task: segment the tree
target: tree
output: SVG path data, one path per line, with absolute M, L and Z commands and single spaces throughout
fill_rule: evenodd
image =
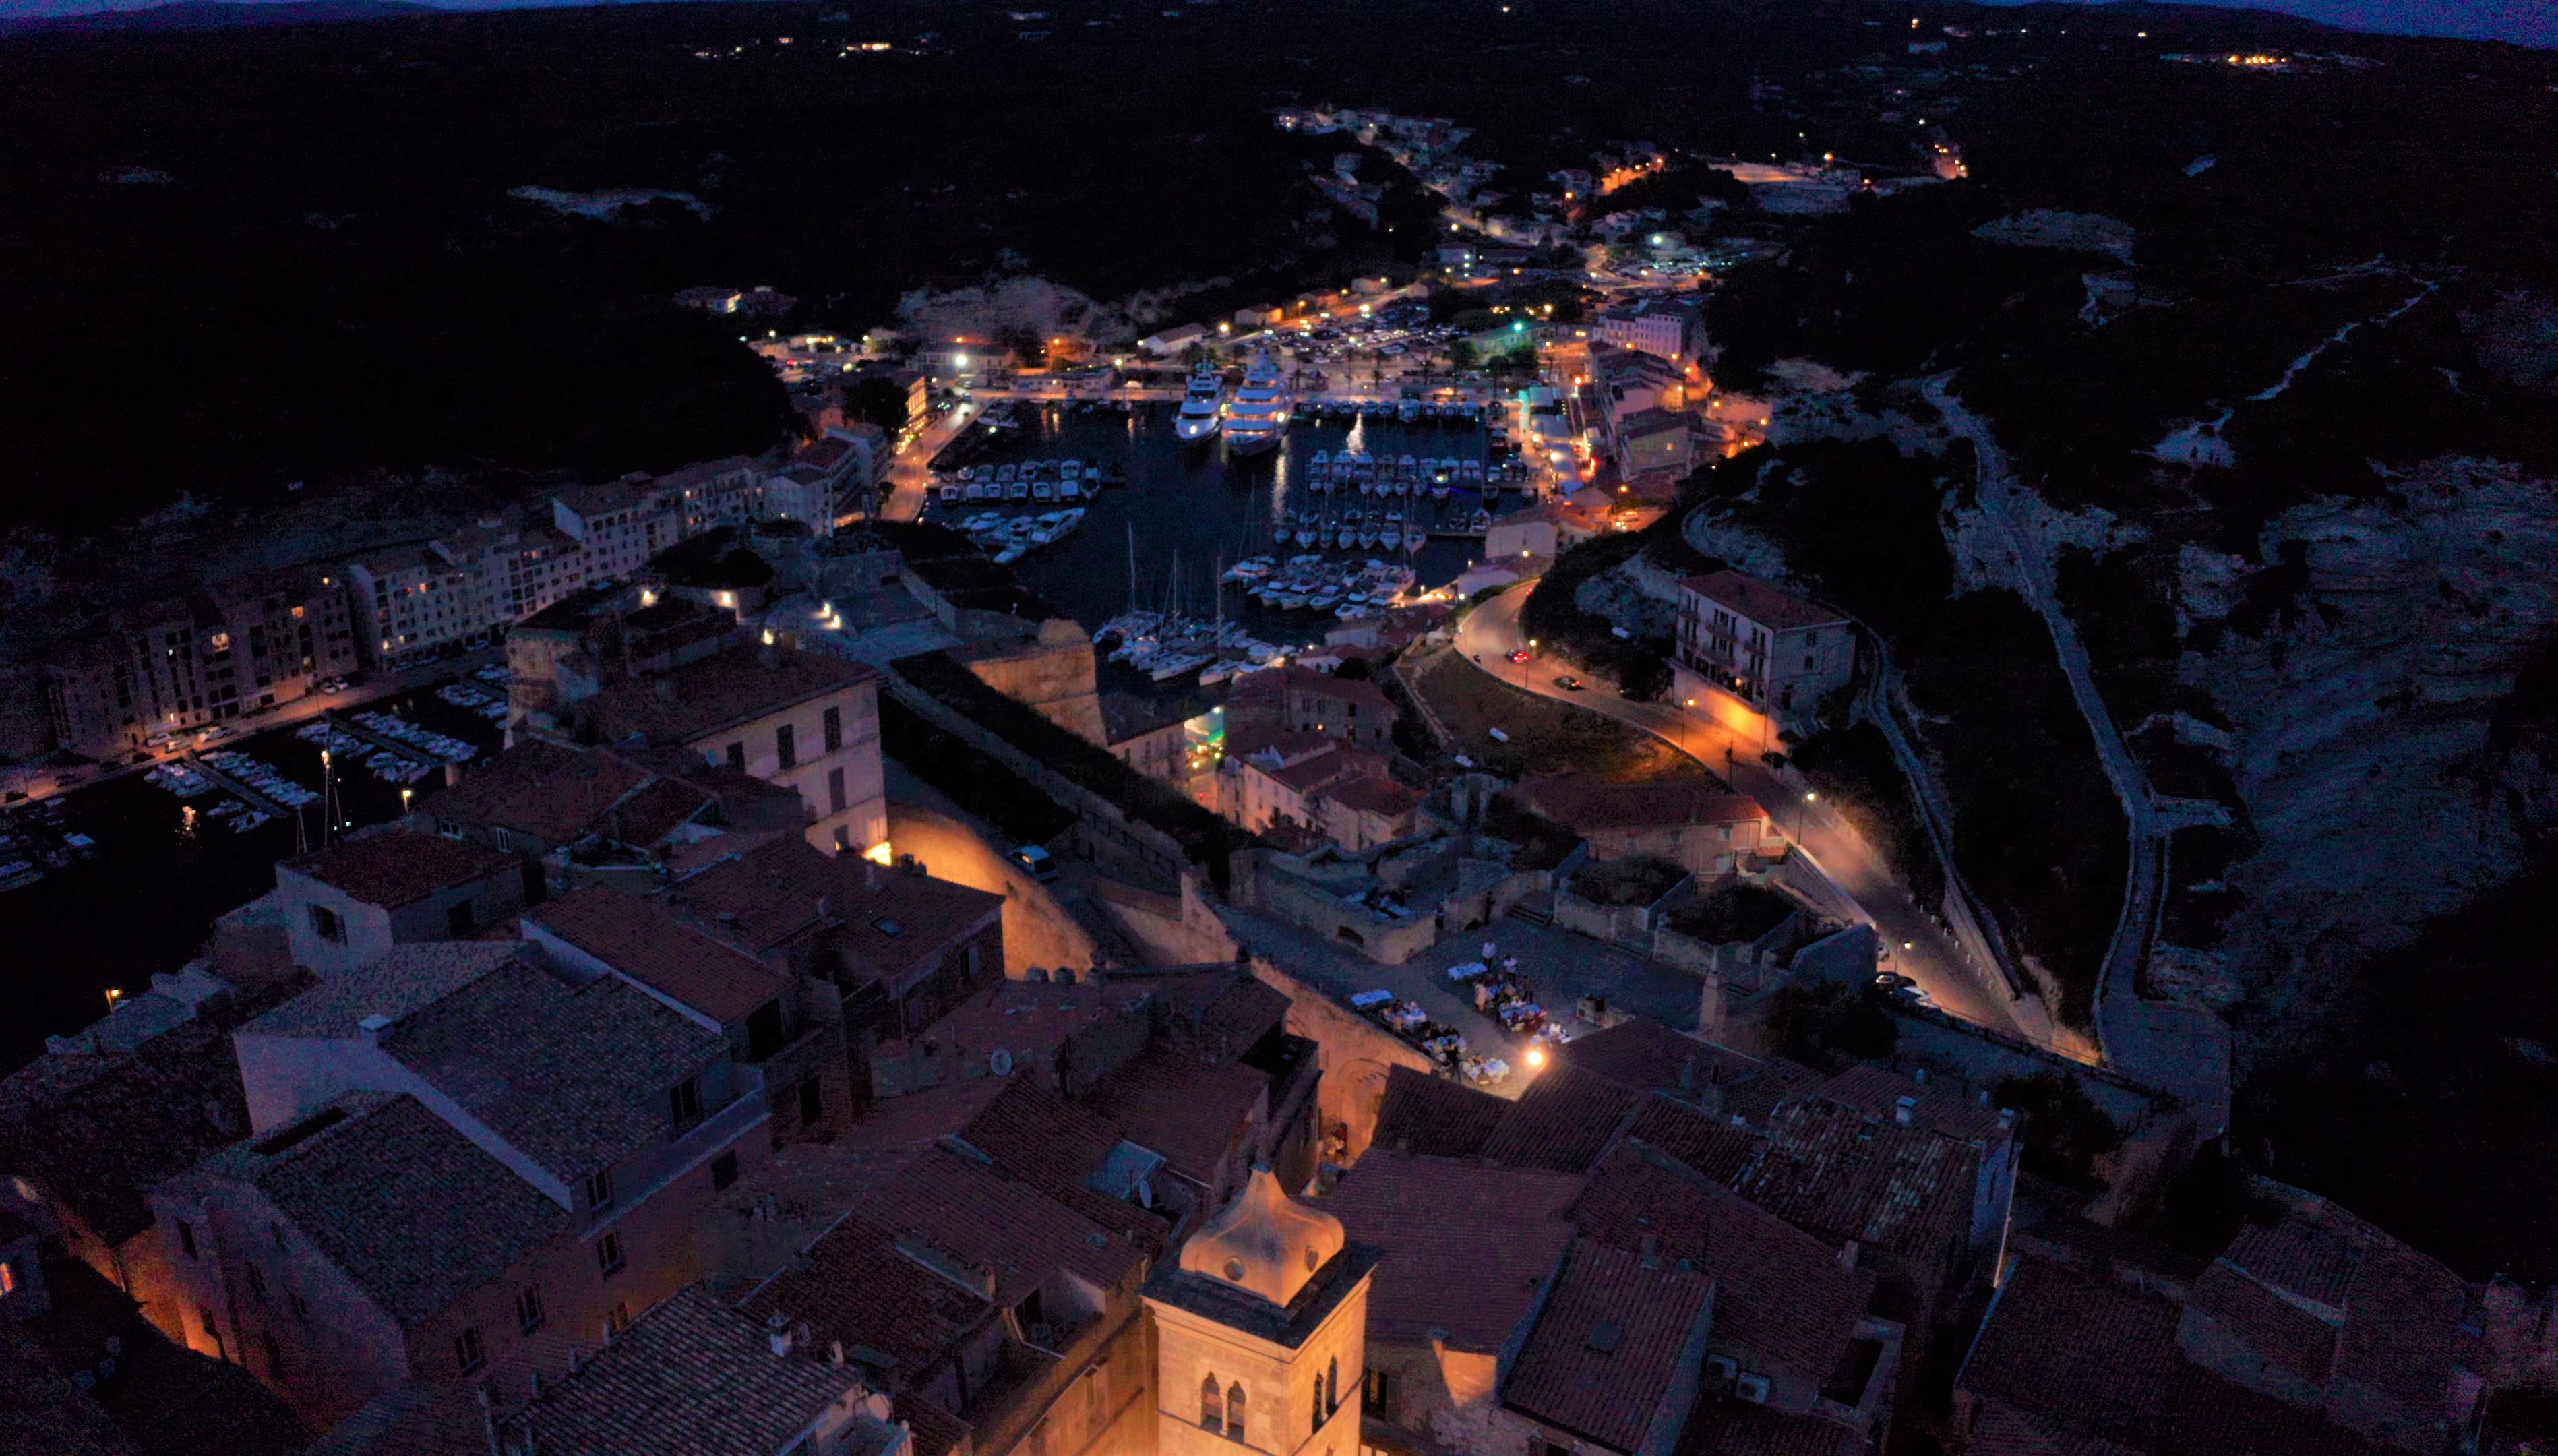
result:
M 1897 1046 L 1898 1027 L 1880 992 L 1871 987 L 1827 982 L 1785 984 L 1771 996 L 1765 1023 L 1783 1057 L 1820 1071 L 1835 1073 L 1857 1062 L 1888 1058 Z
M 1371 663 L 1363 657 L 1350 657 L 1342 661 L 1333 674 L 1338 680 L 1358 681 L 1367 681 L 1372 679 Z
M 2120 1147 L 2122 1135 L 2109 1116 L 2090 1099 L 2076 1078 L 2048 1072 L 2002 1079 L 1990 1089 L 1999 1106 L 2016 1109 L 2020 1116 L 2019 1137 L 2024 1168 L 2035 1175 L 2066 1186 L 2085 1187 L 2094 1183 L 2093 1160 Z
M 1479 356 L 1476 347 L 1468 340 L 1460 339 L 1448 344 L 1446 355 L 1453 371 L 1461 371 L 1475 367 Z
M 875 376 L 859 379 L 846 397 L 846 412 L 855 419 L 874 424 L 894 438 L 909 424 L 910 393 L 905 385 L 892 378 Z

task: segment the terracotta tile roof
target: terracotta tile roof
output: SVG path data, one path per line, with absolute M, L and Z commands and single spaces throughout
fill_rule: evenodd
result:
M 148 1189 L 234 1141 L 249 1122 L 231 1038 L 216 1026 L 194 1020 L 153 1038 L 134 1051 L 102 1054 L 49 1052 L 0 1082 L 0 1168 L 39 1180 L 108 1245 L 119 1244 L 153 1227 L 154 1216 L 143 1199 Z
M 358 1092 L 341 1097 L 299 1124 L 230 1148 L 206 1163 L 206 1173 L 250 1182 L 335 1265 L 394 1320 L 412 1328 L 480 1289 L 571 1224 L 567 1212 L 409 1095 Z
M 2148 1446 L 2170 1383 L 2182 1363 L 2176 1343 L 2177 1307 L 2164 1298 L 2037 1260 L 2022 1260 L 1998 1293 L 1955 1382 L 1958 1391 L 1989 1398 L 2037 1416 L 2036 1424 L 2095 1432 Z
M 860 1383 L 856 1372 L 802 1352 L 775 1355 L 763 1325 L 692 1285 L 680 1290 L 639 1318 L 624 1335 L 589 1356 L 579 1370 L 552 1383 L 523 1410 L 518 1423 L 533 1435 L 532 1448 L 554 1456 L 770 1456 Z
M 1706 1177 L 1728 1187 L 1761 1156 L 1768 1142 L 1764 1134 L 1734 1125 L 1729 1118 L 1709 1115 L 1657 1093 L 1638 1102 L 1625 1129 L 1624 1139 L 1658 1149 Z
M 653 742 L 690 745 L 732 728 L 799 704 L 876 679 L 876 669 L 833 655 L 784 649 L 738 648 L 705 656 L 643 679 L 615 681 L 580 706 L 579 713 L 607 743 L 639 733 Z
M 956 943 L 999 920 L 1004 897 L 924 876 L 885 869 L 852 855 L 827 856 L 795 835 L 775 834 L 718 859 L 679 880 L 662 898 L 724 937 L 761 951 L 820 934 L 841 948 L 861 971 L 894 981 L 935 967 Z
M 2170 1414 L 2170 1437 L 2163 1449 L 2167 1456 L 2375 1456 L 2385 1448 L 2329 1422 L 2324 1416 L 2242 1387 L 2189 1361 L 2178 1370 L 2164 1402 Z
M 783 994 L 785 978 L 757 959 L 671 918 L 660 905 L 602 887 L 587 887 L 523 914 L 526 938 L 545 932 L 662 996 L 724 1026 L 737 1021 Z
M 238 1028 L 245 1035 L 342 1039 L 358 1036 L 363 1019 L 379 1014 L 395 1021 L 468 985 L 500 966 L 531 953 L 520 945 L 491 940 L 400 945 L 386 953 L 354 968 L 319 980 L 293 999 Z
M 1820 1074 L 1783 1058 L 1766 1062 L 1759 1070 L 1721 1088 L 1722 1108 L 1729 1114 L 1741 1116 L 1753 1125 L 1763 1125 L 1778 1107 L 1807 1093 L 1824 1080 Z
M 1784 1105 L 1769 1118 L 1769 1142 L 1759 1158 L 1734 1181 L 1734 1191 L 1823 1239 L 1853 1239 L 1909 1255 L 1924 1266 L 1936 1263 L 1946 1248 L 1967 1238 L 1978 1156 L 1967 1147 L 1919 1129 L 1871 1119 L 1835 1103 L 1810 1099 Z
M 2313 1388 L 2325 1390 L 2336 1358 L 2340 1329 L 2290 1303 L 2223 1261 L 2215 1262 L 2193 1287 L 2181 1321 L 2181 1331 L 2191 1333 L 2215 1324 L 2223 1337 L 2237 1341 L 2267 1363 Z
M 1504 1098 L 1397 1064 L 1388 1073 L 1372 1146 L 1445 1157 L 1471 1157 L 1479 1155 L 1495 1127 L 1507 1113 L 1510 1105 Z
M 801 1258 L 760 1286 L 740 1304 L 743 1314 L 760 1322 L 776 1312 L 794 1322 L 806 1321 L 815 1348 L 843 1342 L 848 1358 L 876 1370 L 885 1383 L 901 1385 L 914 1382 L 994 1312 L 994 1304 L 896 1249 L 897 1232 L 858 1213 L 847 1216 L 810 1243 Z
M 1341 1221 L 1349 1238 L 1382 1251 L 1371 1285 L 1367 1316 L 1370 1339 L 1419 1345 L 1440 1329 L 1452 1347 L 1485 1354 L 1501 1350 L 1572 1242 L 1573 1227 L 1563 1216 L 1585 1184 L 1581 1176 L 1401 1155 L 1379 1148 L 1370 1150 L 1317 1207 Z
M 2447 1411 L 2454 1365 L 2482 1366 L 2477 1337 L 2461 1332 L 2468 1291 L 2460 1279 L 2444 1266 L 2385 1237 L 2368 1249 L 2345 1295 L 2345 1323 L 2334 1368 L 2337 1379 L 2382 1390 L 2413 1414 L 2438 1419 Z
M 941 1136 L 956 1133 L 1006 1090 L 1007 1082 L 989 1077 L 970 1079 L 875 1102 L 838 1137 L 838 1145 L 859 1153 L 911 1151 L 925 1147 Z
M 1040 1193 L 1035 1187 L 958 1153 L 936 1148 L 918 1157 L 888 1183 L 862 1211 L 879 1224 L 923 1242 L 993 1279 L 995 1302 L 1010 1306 L 1064 1268 L 1107 1290 L 1115 1289 L 1145 1265 L 1145 1251 Z
M 2317 1303 L 2342 1311 L 2348 1286 L 2361 1259 L 2360 1249 L 2345 1233 L 2302 1218 L 2281 1218 L 2269 1224 L 2246 1223 L 2219 1257 L 2268 1286 L 2285 1290 Z
M 1409 813 L 1422 802 L 1423 795 L 1389 778 L 1364 774 L 1333 787 L 1326 792 L 1334 801 L 1355 810 L 1393 817 Z
M 1676 1456 L 1862 1456 L 1869 1450 L 1868 1441 L 1851 1427 L 1810 1414 L 1789 1414 L 1765 1405 L 1734 1399 L 1702 1400 L 1682 1433 Z M 1965 1456 L 1986 1456 L 1976 1443 Z
M 605 752 L 572 748 L 539 738 L 521 742 L 467 772 L 461 783 L 439 795 L 429 805 L 436 816 L 460 822 L 499 826 L 534 837 L 546 845 L 568 844 L 586 836 L 630 798 L 653 782 L 647 772 Z M 628 832 L 613 836 L 645 845 L 665 830 L 643 837 Z M 692 810 L 697 811 L 708 799 L 691 793 Z
M 1098 1081 L 1086 1099 L 1090 1106 L 1120 1129 L 1128 1139 L 1163 1156 L 1171 1170 L 1201 1185 L 1212 1187 L 1229 1153 L 1248 1139 L 1247 1125 L 1257 1113 L 1265 1113 L 1270 1079 L 1263 1072 L 1235 1063 L 1213 1063 L 1158 1042 Z
M 145 1448 L 124 1433 L 91 1395 L 63 1374 L 29 1328 L 16 1321 L 0 1321 L 0 1388 L 7 1388 L 10 1398 L 0 1402 L 0 1450 L 59 1456 L 142 1456 Z
M 604 974 L 576 987 L 550 971 L 517 958 L 398 1021 L 380 1035 L 382 1049 L 548 1171 L 572 1185 L 639 1146 L 660 1139 L 670 1124 L 669 1092 L 675 1085 L 704 1071 L 727 1050 L 724 1040 L 624 981 Z
M 1558 1061 L 1539 1075 L 1510 1106 L 1482 1149 L 1482 1156 L 1509 1165 L 1579 1172 L 1588 1169 L 1615 1135 L 1621 1121 L 1636 1100 L 1636 1094 L 1610 1081 Z
M 1706 826 L 1764 820 L 1768 811 L 1749 796 L 1723 792 L 1702 784 L 1682 783 L 1604 784 L 1571 777 L 1528 779 L 1515 791 L 1525 803 L 1542 816 L 1581 831 L 1678 826 Z
M 1870 1064 L 1859 1064 L 1821 1084 L 1816 1093 L 1878 1118 L 1892 1119 L 1902 1096 L 1917 1098 L 1913 1111 L 1915 1123 L 1956 1140 L 1986 1144 L 2004 1139 L 1999 1110 L 1937 1085 L 1923 1085 L 1913 1079 Z
M 325 849 L 285 861 L 286 866 L 342 891 L 361 902 L 390 909 L 405 905 L 436 892 L 516 869 L 514 858 L 491 848 L 395 826 L 348 837 Z
M 1643 1017 L 1633 1017 L 1614 1026 L 1577 1038 L 1554 1052 L 1556 1060 L 1634 1091 L 1660 1092 L 1673 1096 L 1694 1097 L 1720 1083 L 1738 1080 L 1766 1065 L 1757 1059 Z
M 973 1427 L 967 1422 L 943 1409 L 925 1397 L 910 1392 L 895 1397 L 893 1416 L 909 1426 L 912 1437 L 912 1456 L 946 1456 L 968 1444 L 973 1437 Z
M 999 1048 L 1010 1052 L 1016 1066 L 1027 1065 L 1029 1059 L 1051 1055 L 1072 1037 L 1125 1015 L 1143 1002 L 1144 992 L 1122 987 L 1003 980 L 973 994 L 917 1036 L 919 1040 L 930 1040 L 979 1072 L 985 1072 L 988 1054 Z
M 1003 1091 L 963 1126 L 956 1136 L 991 1159 L 999 1169 L 1039 1190 L 1051 1199 L 1155 1256 L 1168 1246 L 1169 1221 L 1097 1186 L 1094 1181 L 1121 1141 L 1118 1129 L 1096 1114 L 1059 1098 L 1019 1077 L 998 1082 Z
M 2078 1432 L 2049 1432 L 2031 1417 L 1995 1400 L 1984 1400 L 1965 1450 L 1965 1456 L 2152 1456 L 2153 1448 L 2132 1445 Z
M 1818 1383 L 1837 1367 L 1871 1301 L 1873 1275 L 1842 1270 L 1831 1248 L 1665 1155 L 1636 1144 L 1620 1143 L 1595 1169 L 1571 1216 L 1582 1236 L 1617 1248 L 1639 1251 L 1648 1239 L 1662 1258 L 1688 1262 L 1716 1282 L 1713 1344 L 1755 1352 Z
M 1162 996 L 1175 1019 L 1177 1031 L 1189 1037 L 1203 1054 L 1223 1060 L 1244 1055 L 1273 1031 L 1282 1029 L 1291 1003 L 1287 994 L 1253 976 L 1246 968 L 1235 968 L 1152 979 L 1146 983 Z
M 1688 1351 L 1710 1311 L 1715 1287 L 1705 1275 L 1668 1266 L 1647 1267 L 1639 1255 L 1584 1241 L 1573 1245 L 1532 1329 L 1508 1372 L 1500 1394 L 1502 1405 L 1621 1453 L 1640 1448 L 1693 1355 Z
M 1836 612 L 1768 581 L 1739 571 L 1726 570 L 1682 579 L 1681 587 L 1726 607 L 1743 617 L 1775 632 L 1830 625 L 1845 625 L 1846 619 Z

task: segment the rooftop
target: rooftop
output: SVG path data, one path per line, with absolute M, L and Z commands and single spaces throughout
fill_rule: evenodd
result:
M 952 943 L 1000 916 L 1001 896 L 929 877 L 885 869 L 853 855 L 827 856 L 791 833 L 762 838 L 742 850 L 725 854 L 678 880 L 664 895 L 665 902 L 716 927 L 718 934 L 760 951 L 823 932 L 871 973 L 894 976 L 923 962 L 936 963 Z
M 462 782 L 437 797 L 429 806 L 436 817 L 502 827 L 532 836 L 547 845 L 572 843 L 593 833 L 643 846 L 654 842 L 713 802 L 705 790 L 664 778 L 622 755 L 532 739 L 520 742 L 465 775 Z
M 1318 1206 L 1340 1220 L 1351 1238 L 1378 1247 L 1381 1256 L 1369 1296 L 1368 1328 L 1371 1339 L 1418 1344 L 1440 1329 L 1451 1347 L 1485 1354 L 1500 1351 L 1573 1240 L 1573 1226 L 1563 1217 L 1586 1183 L 1578 1174 L 1500 1168 L 1474 1162 L 1397 1154 L 1381 1147 L 1370 1150 Z
M 1724 1083 L 1742 1080 L 1766 1064 L 1750 1056 L 1679 1031 L 1645 1017 L 1632 1017 L 1614 1026 L 1575 1039 L 1554 1054 L 1561 1062 L 1632 1090 L 1660 1092 L 1673 1096 L 1692 1097 Z
M 385 908 L 398 908 L 440 891 L 516 869 L 513 857 L 491 848 L 392 825 L 346 837 L 330 847 L 283 862 L 286 866 L 342 891 L 357 901 Z
M 1500 1163 L 1577 1172 L 1587 1170 L 1615 1135 L 1619 1124 L 1636 1100 L 1636 1093 L 1559 1060 L 1537 1076 L 1513 1103 L 1482 1149 L 1482 1155 Z
M 1689 1346 L 1700 1334 L 1714 1300 L 1715 1283 L 1703 1274 L 1668 1266 L 1660 1260 L 1585 1241 L 1574 1244 L 1533 1328 L 1507 1373 L 1500 1398 L 1505 1406 L 1619 1452 L 1632 1453 L 1641 1447 L 1695 1356 Z
M 808 1324 L 812 1341 L 821 1347 L 840 1340 L 850 1358 L 874 1369 L 885 1383 L 902 1384 L 914 1380 L 994 1309 L 987 1296 L 969 1291 L 897 1249 L 897 1232 L 856 1212 L 836 1224 L 804 1249 L 802 1258 L 757 1288 L 739 1306 L 745 1315 L 761 1320 L 775 1314 Z
M 675 920 L 659 905 L 601 887 L 589 887 L 524 913 L 526 938 L 544 931 L 653 991 L 722 1025 L 738 1021 L 782 994 L 786 977 L 757 959 Z
M 661 1302 L 530 1403 L 517 1418 L 544 1456 L 772 1456 L 861 1383 L 853 1368 L 833 1366 L 802 1351 L 776 1355 L 764 1326 L 692 1284 Z
M 1840 1363 L 1869 1304 L 1874 1276 L 1842 1270 L 1833 1249 L 1662 1153 L 1625 1142 L 1600 1161 L 1570 1216 L 1583 1236 L 1616 1248 L 1639 1251 L 1649 1243 L 1663 1258 L 1684 1261 L 1716 1282 L 1713 1342 L 1759 1353 L 1816 1382 L 1824 1381 Z
M 638 733 L 657 742 L 688 745 L 793 706 L 876 679 L 876 670 L 838 655 L 787 649 L 741 647 L 703 656 L 645 678 L 614 681 L 580 707 L 601 738 L 613 743 Z
M 360 1034 L 364 1019 L 379 1015 L 395 1021 L 428 1006 L 527 952 L 519 944 L 499 941 L 467 941 L 399 946 L 383 955 L 349 970 L 320 979 L 299 995 L 239 1028 L 247 1035 L 322 1038 L 352 1038 Z
M 1396 1064 L 1388 1072 L 1372 1147 L 1443 1157 L 1474 1157 L 1480 1154 L 1492 1132 L 1509 1110 L 1510 1102 L 1496 1095 Z
M 543 1168 L 571 1185 L 665 1132 L 671 1121 L 668 1092 L 676 1084 L 700 1074 L 724 1053 L 726 1042 L 624 980 L 601 974 L 581 984 L 519 958 L 405 1016 L 380 1034 L 382 1049 Z
M 1091 1090 L 1087 1104 L 1120 1129 L 1128 1139 L 1163 1156 L 1173 1172 L 1212 1189 L 1229 1152 L 1246 1141 L 1246 1127 L 1269 1093 L 1268 1075 L 1240 1064 L 1211 1062 L 1157 1041 L 1100 1080 Z
M 230 1149 L 207 1162 L 206 1171 L 253 1182 L 300 1232 L 392 1318 L 412 1328 L 483 1287 L 570 1224 L 568 1213 L 409 1095 L 367 1092 L 347 1093 L 300 1123 Z
M 1116 1288 L 1147 1262 L 1144 1250 L 1041 1193 L 1038 1189 L 976 1159 L 939 1147 L 921 1155 L 888 1181 L 861 1212 L 889 1229 L 916 1239 L 987 1280 L 995 1303 L 1013 1305 L 1062 1268 L 1107 1290 Z
M 1740 616 L 1776 632 L 1830 625 L 1845 625 L 1846 619 L 1838 613 L 1763 579 L 1735 570 L 1725 570 L 1682 579 L 1681 587 L 1728 608 Z
M 2001 1139 L 2007 1131 L 2000 1111 L 1976 1097 L 1967 1097 L 1941 1084 L 1922 1084 L 1905 1075 L 1862 1063 L 1843 1072 L 1821 1085 L 1816 1093 L 1873 1117 L 1894 1117 L 1902 1098 L 1913 1098 L 1912 1114 L 1915 1124 L 1962 1142 L 1984 1144 Z

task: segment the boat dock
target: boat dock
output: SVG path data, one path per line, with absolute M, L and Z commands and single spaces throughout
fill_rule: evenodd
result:
M 370 747 L 385 751 L 409 763 L 449 773 L 451 766 L 442 758 L 417 746 L 372 730 L 331 711 L 323 714 L 323 718 L 334 731 L 346 733 Z
M 271 819 L 288 819 L 294 816 L 296 810 L 280 803 L 244 781 L 207 762 L 198 754 L 191 751 L 182 756 L 182 760 L 191 768 Z

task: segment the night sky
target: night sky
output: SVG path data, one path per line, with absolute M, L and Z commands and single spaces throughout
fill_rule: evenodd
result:
M 2558 0 L 2194 0 L 2199 3 L 2287 13 L 2348 29 L 2400 35 L 2429 35 L 2478 40 L 2498 40 L 2558 50 Z M 149 8 L 158 0 L 0 0 L 0 18 L 48 16 Z M 434 0 L 441 8 L 463 10 L 520 8 L 515 0 Z M 1983 0 L 1997 5 L 2010 0 Z

